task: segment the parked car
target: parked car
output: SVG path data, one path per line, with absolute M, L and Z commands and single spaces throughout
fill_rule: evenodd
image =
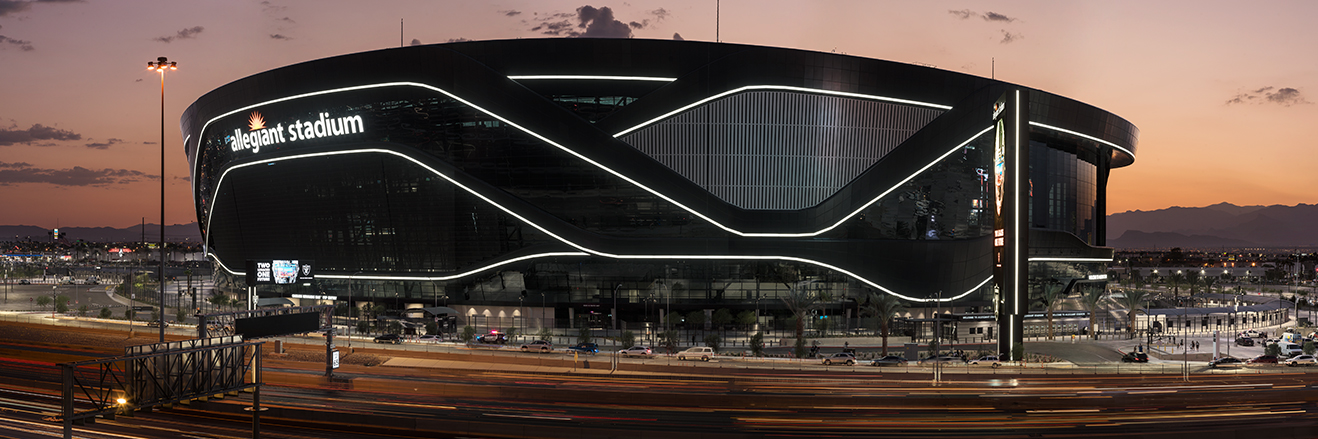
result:
M 381 343 L 400 344 L 403 342 L 403 338 L 397 334 L 386 334 L 375 337 L 373 340 L 376 343 Z
M 987 355 L 977 359 L 971 360 L 970 359 L 969 364 L 974 365 L 989 365 L 993 367 L 997 367 L 1001 365 L 1001 363 L 998 356 L 994 355 Z
M 654 355 L 651 348 L 643 346 L 634 346 L 618 351 L 618 355 L 619 354 L 625 357 L 640 356 L 645 357 L 649 357 Z
M 1318 359 L 1313 355 L 1299 355 L 1285 361 L 1286 366 L 1313 366 L 1318 364 Z
M 1300 345 L 1293 343 L 1289 343 L 1283 342 L 1278 344 L 1280 350 L 1280 354 L 1287 357 L 1292 357 L 1304 354 Z
M 889 355 L 873 360 L 871 366 L 881 367 L 884 366 L 904 366 L 907 362 L 906 358 L 894 355 Z
M 31 284 L 30 280 L 26 279 L 23 279 L 18 282 L 21 285 L 31 285 Z
M 434 334 L 425 334 L 427 335 L 422 335 L 416 340 L 419 342 L 427 342 L 434 343 L 439 342 L 443 339 L 440 335 Z
M 521 345 L 519 349 L 523 352 L 537 351 L 538 352 L 548 352 L 552 351 L 553 347 L 551 342 L 543 340 L 532 340 L 531 342 Z
M 945 355 L 941 355 L 943 356 L 928 357 L 924 359 L 920 360 L 920 364 L 947 363 L 962 363 L 966 362 L 959 356 Z
M 1235 340 L 1235 344 L 1238 346 L 1254 346 L 1254 340 L 1251 338 L 1242 336 Z
M 849 366 L 856 364 L 856 359 L 853 354 L 844 352 L 838 352 L 825 357 L 822 360 L 822 364 L 826 365 L 830 365 L 834 363 L 841 363 Z
M 148 328 L 149 327 L 159 327 L 163 324 L 166 328 L 169 326 L 168 322 L 163 322 L 159 320 L 152 320 L 147 323 Z
M 572 352 L 595 355 L 594 354 L 598 353 L 598 347 L 596 343 L 580 343 L 573 346 L 567 348 L 567 351 Z
M 1261 355 L 1253 358 L 1247 361 L 1247 364 L 1278 364 L 1279 361 L 1277 356 L 1273 355 Z
M 1209 362 L 1209 368 L 1240 368 L 1244 366 L 1245 362 L 1233 357 L 1222 357 Z
M 1130 353 L 1125 353 L 1121 359 L 1122 362 L 1135 363 L 1146 363 L 1149 361 L 1147 353 L 1137 352 L 1132 352 Z
M 678 360 L 686 360 L 687 358 L 696 359 L 703 361 L 708 361 L 714 358 L 716 354 L 712 347 L 693 347 L 677 353 Z
M 1260 332 L 1256 330 L 1250 329 L 1240 333 L 1240 336 L 1244 337 L 1255 338 L 1259 338 L 1262 336 Z
M 506 334 L 495 332 L 490 332 L 492 333 L 482 335 L 476 339 L 479 343 L 492 344 L 507 344 L 508 340 Z

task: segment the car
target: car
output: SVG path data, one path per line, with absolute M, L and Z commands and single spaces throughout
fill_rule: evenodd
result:
M 839 363 L 850 366 L 856 363 L 855 355 L 847 352 L 838 352 L 825 357 L 822 360 L 822 364 L 827 365 L 831 365 L 834 363 Z
M 427 335 L 422 335 L 416 340 L 419 342 L 432 342 L 430 343 L 440 342 L 442 339 L 441 335 L 433 334 L 425 334 Z
M 677 354 L 678 359 L 683 361 L 689 358 L 693 359 L 698 359 L 702 361 L 708 361 L 714 358 L 716 354 L 712 347 L 692 347 L 678 353 Z
M 1247 364 L 1278 364 L 1279 361 L 1277 356 L 1273 355 L 1259 355 L 1247 361 Z
M 397 334 L 384 334 L 379 336 L 374 337 L 373 341 L 376 343 L 381 343 L 400 344 L 403 342 L 403 338 Z
M 567 351 L 572 352 L 578 353 L 589 354 L 593 355 L 598 353 L 598 345 L 595 343 L 579 343 L 567 348 Z
M 1251 338 L 1242 336 L 1235 340 L 1235 344 L 1238 346 L 1254 346 L 1254 340 Z
M 1257 338 L 1261 338 L 1261 333 L 1256 330 L 1251 329 L 1241 332 L 1240 335 L 1242 337 Z
M 31 285 L 31 284 L 30 280 L 24 279 L 23 279 L 19 281 L 20 286 L 21 285 Z
M 993 367 L 997 367 L 1001 365 L 1001 363 L 998 356 L 994 355 L 987 355 L 976 359 L 968 361 L 970 365 L 978 365 L 982 364 L 986 365 L 990 365 Z
M 941 356 L 929 357 L 920 360 L 920 364 L 927 364 L 950 363 L 963 363 L 965 362 L 960 356 L 944 355 Z
M 167 322 L 163 322 L 159 320 L 152 320 L 147 323 L 148 328 L 149 327 L 161 327 L 163 323 L 164 328 L 165 327 L 169 327 L 169 323 Z
M 481 343 L 490 344 L 506 344 L 508 340 L 506 334 L 495 332 L 490 332 L 492 333 L 482 335 L 477 338 L 477 342 Z
M 1313 366 L 1318 364 L 1318 359 L 1313 355 L 1299 355 L 1286 360 L 1285 363 L 1288 366 Z
M 1130 353 L 1125 353 L 1121 359 L 1122 362 L 1135 363 L 1147 363 L 1149 360 L 1147 354 L 1142 352 L 1132 352 Z
M 540 352 L 550 352 L 553 348 L 551 342 L 544 340 L 533 340 L 525 344 L 521 345 L 519 349 L 523 352 L 529 352 L 533 351 Z
M 904 366 L 907 362 L 906 358 L 894 355 L 889 355 L 873 360 L 871 366 L 881 367 L 884 366 Z
M 648 347 L 640 346 L 634 346 L 618 351 L 618 355 L 619 354 L 625 357 L 640 356 L 648 357 L 653 355 L 652 349 Z
M 1209 362 L 1209 368 L 1240 368 L 1244 366 L 1245 362 L 1233 357 L 1222 357 L 1217 359 L 1216 359 Z
M 1280 350 L 1280 354 L 1287 357 L 1292 357 L 1304 354 L 1303 353 L 1302 348 L 1298 344 L 1282 342 L 1278 344 Z

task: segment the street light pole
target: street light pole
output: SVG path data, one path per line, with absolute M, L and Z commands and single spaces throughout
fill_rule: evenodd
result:
M 160 227 L 160 246 L 159 250 L 160 264 L 158 276 L 159 298 L 159 342 L 164 343 L 165 325 L 164 321 L 165 289 L 165 163 L 165 70 L 177 70 L 177 62 L 172 62 L 163 56 L 157 58 L 156 62 L 148 62 L 148 69 L 157 71 L 160 75 L 161 105 L 161 135 L 160 146 L 161 150 L 160 161 L 161 166 L 160 209 L 161 222 Z

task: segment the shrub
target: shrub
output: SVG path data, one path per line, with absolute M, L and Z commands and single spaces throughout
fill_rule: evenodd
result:
M 102 307 L 100 311 L 99 312 L 99 317 L 103 319 L 107 319 L 112 317 L 112 313 L 110 309 L 107 307 Z
M 620 338 L 620 344 L 625 348 L 629 348 L 635 345 L 635 336 L 633 332 L 629 330 L 625 330 L 622 334 Z
M 763 336 L 762 332 L 757 331 L 750 339 L 752 355 L 758 357 L 763 355 Z
M 461 340 L 469 343 L 474 337 L 476 331 L 473 326 L 467 325 L 462 330 L 460 337 Z
M 550 341 L 552 337 L 552 331 L 548 328 L 541 328 L 538 334 L 538 339 L 542 341 Z
M 704 337 L 704 341 L 706 345 L 710 347 L 716 352 L 720 351 L 721 339 L 718 335 L 714 334 L 709 334 Z
M 592 333 L 590 329 L 586 326 L 582 326 L 578 329 L 577 342 L 580 343 L 586 343 L 590 342 Z

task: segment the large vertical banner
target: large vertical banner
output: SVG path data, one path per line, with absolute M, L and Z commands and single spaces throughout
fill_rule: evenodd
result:
M 996 100 L 992 109 L 994 128 L 994 230 L 993 235 L 994 297 L 999 330 L 999 351 L 1013 360 L 1021 360 L 1023 333 L 1023 319 L 1028 310 L 1028 263 L 1029 207 L 1028 94 L 1017 89 L 1007 91 Z

